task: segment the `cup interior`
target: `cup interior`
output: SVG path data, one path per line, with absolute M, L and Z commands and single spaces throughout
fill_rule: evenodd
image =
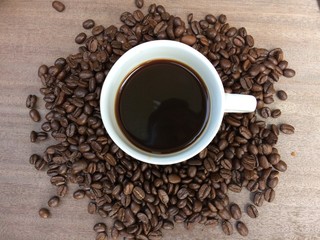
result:
M 164 165 L 177 163 L 188 159 L 196 155 L 210 143 L 218 131 L 223 117 L 224 101 L 224 90 L 219 76 L 215 69 L 208 59 L 194 49 L 184 44 L 178 42 L 166 40 L 158 40 L 141 44 L 127 51 L 113 66 L 106 78 L 102 88 L 100 100 L 100 109 L 103 123 L 109 135 L 112 139 L 121 149 L 134 158 L 148 163 Z M 127 139 L 121 130 L 117 122 L 115 104 L 117 94 L 124 79 L 136 68 L 147 61 L 157 60 L 160 59 L 169 59 L 177 61 L 187 65 L 195 71 L 201 77 L 207 88 L 210 106 L 209 118 L 205 128 L 201 134 L 194 142 L 184 149 L 177 152 L 166 154 L 157 154 L 148 152 L 138 148 Z

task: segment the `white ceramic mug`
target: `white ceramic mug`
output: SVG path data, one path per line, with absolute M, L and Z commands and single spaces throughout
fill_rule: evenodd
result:
M 225 93 L 220 77 L 214 67 L 208 59 L 200 53 L 191 47 L 180 42 L 165 40 L 159 40 L 141 44 L 127 51 L 114 65 L 106 77 L 101 93 L 100 104 L 100 109 L 103 122 L 107 132 L 114 142 L 125 152 L 134 158 L 152 164 L 166 165 L 181 162 L 195 156 L 209 144 L 218 132 L 220 126 L 225 112 L 251 112 L 255 110 L 256 106 L 256 101 L 255 97 L 249 95 L 231 94 Z M 138 148 L 128 140 L 118 125 L 115 112 L 117 94 L 121 85 L 127 76 L 140 65 L 148 61 L 159 59 L 171 59 L 183 63 L 193 69 L 202 79 L 207 87 L 210 105 L 210 109 L 208 121 L 204 130 L 196 140 L 185 148 L 177 152 L 166 154 L 161 154 L 151 153 Z

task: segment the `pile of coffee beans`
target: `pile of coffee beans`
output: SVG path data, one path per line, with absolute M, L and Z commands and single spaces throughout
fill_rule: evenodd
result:
M 175 223 L 183 223 L 188 230 L 193 224 L 201 224 L 213 226 L 220 225 L 224 233 L 230 235 L 235 231 L 244 236 L 248 235 L 248 229 L 240 217 L 245 213 L 252 218 L 257 218 L 259 214 L 256 208 L 274 200 L 280 172 L 286 172 L 287 166 L 276 149 L 279 133 L 294 134 L 294 127 L 284 123 L 279 126 L 266 122 L 271 117 L 279 117 L 282 112 L 278 109 L 272 109 L 267 105 L 275 101 L 275 95 L 281 100 L 287 100 L 287 95 L 282 89 L 276 92 L 275 87 L 281 76 L 294 77 L 295 71 L 289 68 L 283 52 L 280 48 L 270 50 L 254 47 L 254 38 L 248 34 L 244 27 L 238 28 L 230 26 L 225 15 L 215 16 L 209 14 L 200 20 L 194 20 L 192 14 L 188 14 L 186 23 L 181 17 L 170 15 L 163 6 L 152 4 L 145 13 L 140 10 L 143 6 L 143 0 L 136 0 L 137 9 L 133 13 L 125 12 L 119 17 L 123 23 L 121 27 L 97 25 L 91 18 L 83 22 L 83 28 L 92 32 L 81 33 L 75 38 L 75 42 L 80 45 L 77 53 L 56 60 L 52 66 L 40 65 L 38 73 L 43 86 L 40 90 L 47 110 L 40 132 L 32 131 L 30 137 L 31 143 L 46 140 L 49 135 L 58 142 L 54 145 L 48 146 L 42 156 L 34 154 L 30 157 L 30 162 L 37 169 L 46 171 L 52 185 L 56 186 L 57 192 L 47 203 L 50 208 L 57 207 L 68 191 L 69 184 L 78 184 L 78 190 L 72 194 L 75 199 L 88 199 L 88 214 L 97 214 L 104 218 L 113 218 L 113 225 L 107 228 L 106 223 L 97 223 L 94 227 L 96 239 L 103 240 L 108 236 L 115 239 L 121 236 L 127 239 L 161 239 L 162 231 L 173 229 Z M 99 101 L 103 81 L 114 63 L 128 50 L 141 43 L 159 39 L 167 39 L 184 43 L 191 46 L 209 59 L 218 72 L 227 93 L 253 94 L 258 101 L 257 110 L 261 117 L 254 112 L 245 114 L 236 113 L 226 114 L 219 132 L 212 142 L 196 156 L 182 163 L 166 166 L 152 165 L 135 160 L 120 149 L 108 135 L 101 121 Z M 248 189 L 248 198 L 253 202 L 244 209 L 229 200 L 228 192 L 240 192 Z M 40 121 L 40 114 L 33 108 L 37 98 L 31 94 L 27 99 L 27 107 L 31 108 L 30 117 L 35 121 Z M 50 216 L 49 209 L 43 208 L 38 213 L 43 219 Z

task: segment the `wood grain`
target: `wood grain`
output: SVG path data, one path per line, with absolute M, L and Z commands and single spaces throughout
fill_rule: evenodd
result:
M 39 208 L 45 206 L 48 199 L 54 192 L 45 173 L 34 170 L 27 162 L 31 153 L 36 152 L 40 153 L 45 149 L 44 145 L 30 144 L 28 139 L 31 128 L 37 130 L 40 126 L 31 122 L 25 104 L 26 96 L 30 93 L 38 94 L 40 82 L 37 76 L 37 69 L 40 64 L 52 64 L 56 58 L 75 52 L 78 48 L 74 42 L 75 35 L 83 30 L 81 26 L 82 21 L 92 17 L 97 23 L 105 25 L 115 24 L 119 26 L 119 15 L 126 10 L 132 11 L 134 7 L 133 0 L 94 0 L 90 1 L 80 0 L 64 0 L 67 9 L 61 14 L 51 8 L 51 1 L 37 0 L 0 0 L 0 143 L 1 147 L 0 156 L 0 240 L 41 240 L 74 239 L 81 240 L 94 239 L 92 228 L 94 223 L 101 220 L 98 216 L 89 216 L 86 211 L 86 200 L 76 201 L 69 196 L 62 201 L 61 207 L 52 211 L 52 218 L 42 221 L 37 214 Z M 244 0 L 200 0 L 196 1 L 186 0 L 177 1 L 167 0 L 157 0 L 157 4 L 163 4 L 170 13 L 185 16 L 192 11 L 196 20 L 208 13 L 218 14 L 223 13 L 227 15 L 230 25 L 238 27 L 245 26 L 248 32 L 254 36 L 256 46 L 268 48 L 282 47 L 290 66 L 298 73 L 293 79 L 282 79 L 275 87 L 287 91 L 289 97 L 286 102 L 277 101 L 274 105 L 282 110 L 282 116 L 277 122 L 285 122 L 293 124 L 297 132 L 292 136 L 281 135 L 278 147 L 283 159 L 288 163 L 288 171 L 281 176 L 276 192 L 276 200 L 270 204 L 265 204 L 260 210 L 260 218 L 253 220 L 244 215 L 243 220 L 247 223 L 250 232 L 249 239 L 320 239 L 320 167 L 319 162 L 320 146 L 320 107 L 319 98 L 320 76 L 319 58 L 320 54 L 320 14 L 317 0 L 248 1 Z M 208 227 L 198 226 L 187 232 L 181 224 L 172 231 L 164 231 L 164 239 L 231 239 L 224 236 L 220 228 L 214 229 Z M 244 191 L 240 194 L 232 194 L 230 199 L 243 205 L 248 202 L 248 193 Z M 232 239 L 243 239 L 239 234 L 234 233 Z M 290 156 L 293 151 L 297 153 L 296 157 Z

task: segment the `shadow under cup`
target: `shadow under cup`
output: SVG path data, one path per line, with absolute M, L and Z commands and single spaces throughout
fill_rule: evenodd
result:
M 149 42 L 136 46 L 124 54 L 114 65 L 107 76 L 102 89 L 100 101 L 100 109 L 103 122 L 106 129 L 109 135 L 116 144 L 125 152 L 134 158 L 149 163 L 163 165 L 178 163 L 193 157 L 206 147 L 212 140 L 218 131 L 223 118 L 224 100 L 224 90 L 218 74 L 208 59 L 194 49 L 184 44 L 177 42 L 165 40 L 159 40 L 157 41 Z M 172 60 L 183 64 L 194 70 L 203 81 L 207 89 L 209 108 L 207 123 L 200 135 L 187 147 L 176 152 L 166 153 L 154 153 L 146 151 L 134 145 L 125 135 L 118 124 L 116 111 L 117 113 L 116 105 L 117 95 L 123 82 L 132 71 L 142 64 L 146 62 L 161 59 Z

